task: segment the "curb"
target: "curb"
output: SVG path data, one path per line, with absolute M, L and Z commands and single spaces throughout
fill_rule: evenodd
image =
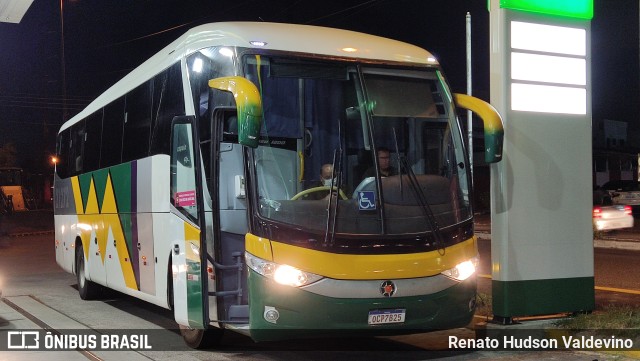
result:
M 640 249 L 640 242 L 636 240 L 614 239 L 594 239 L 594 248 L 617 249 L 639 251 Z
M 22 237 L 40 235 L 53 234 L 55 230 L 48 230 L 44 231 L 37 231 L 23 232 L 11 233 L 7 234 L 7 237 Z
M 640 240 L 635 239 L 615 238 L 611 238 L 606 238 L 593 239 L 594 248 L 609 249 L 616 249 L 636 251 L 640 251 Z M 487 231 L 481 230 L 476 230 L 475 235 L 480 239 L 487 240 L 491 240 L 491 233 Z
M 56 233 L 53 231 L 55 230 L 50 230 L 46 231 L 36 231 L 24 232 L 8 233 L 1 236 L 8 237 L 12 237 L 10 238 L 17 237 L 40 236 L 43 235 Z

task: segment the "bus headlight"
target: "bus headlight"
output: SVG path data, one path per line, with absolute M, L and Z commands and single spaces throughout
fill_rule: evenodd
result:
M 301 287 L 318 281 L 324 277 L 313 273 L 303 271 L 288 265 L 282 265 L 259 258 L 254 256 L 249 253 L 245 253 L 246 262 L 250 268 L 261 275 L 271 279 L 280 284 L 295 287 Z
M 460 263 L 455 266 L 455 267 L 448 270 L 443 271 L 442 274 L 446 276 L 454 279 L 459 281 L 463 281 L 472 276 L 476 271 L 478 263 L 478 259 L 479 258 L 475 257 L 471 259 Z

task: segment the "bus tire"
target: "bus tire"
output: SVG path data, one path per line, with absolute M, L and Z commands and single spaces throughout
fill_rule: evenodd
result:
M 173 285 L 173 281 L 172 260 L 170 256 L 169 258 L 168 266 L 167 279 L 167 303 L 170 310 L 173 311 L 174 309 L 174 304 Z
M 82 300 L 89 300 L 96 299 L 100 293 L 101 290 L 99 285 L 89 280 L 87 280 L 86 275 L 84 254 L 82 244 L 81 242 L 78 242 L 78 246 L 76 248 L 76 272 L 78 287 L 79 294 Z
M 186 326 L 180 325 L 180 332 L 182 336 L 185 343 L 190 347 L 196 349 L 207 349 L 219 345 L 223 335 L 223 330 L 218 328 L 200 329 L 196 329 L 190 328 Z

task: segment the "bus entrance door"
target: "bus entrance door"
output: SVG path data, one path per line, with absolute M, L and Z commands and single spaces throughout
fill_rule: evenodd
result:
M 217 108 L 213 113 L 211 121 L 210 139 L 203 139 L 200 144 L 211 144 L 211 151 L 207 157 L 208 147 L 202 148 L 206 171 L 208 175 L 207 184 L 211 199 L 212 210 L 211 214 L 212 234 L 207 237 L 207 249 L 210 253 L 209 267 L 213 272 L 209 281 L 209 294 L 211 298 L 209 302 L 210 317 L 213 321 L 215 317 L 228 328 L 237 328 L 248 323 L 249 314 L 248 297 L 246 289 L 247 272 L 244 259 L 245 247 L 245 236 L 248 231 L 246 197 L 244 186 L 244 154 L 243 147 L 237 143 L 237 135 L 233 135 L 237 125 L 236 108 Z
M 173 238 L 171 249 L 171 263 L 172 267 L 174 315 L 179 325 L 194 329 L 204 329 L 208 324 L 208 308 L 203 307 L 207 296 L 207 279 L 206 260 L 206 245 L 204 241 L 206 232 L 202 232 L 205 218 L 202 191 L 202 175 L 200 153 L 195 145 L 198 138 L 197 130 L 194 117 L 176 117 L 172 121 L 170 179 L 172 211 L 175 215 L 171 220 L 183 224 L 172 228 L 179 232 Z

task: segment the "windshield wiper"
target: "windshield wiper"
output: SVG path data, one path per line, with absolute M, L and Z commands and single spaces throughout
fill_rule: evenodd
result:
M 405 156 L 400 153 L 399 151 L 395 128 L 393 128 L 393 133 L 398 161 L 406 173 L 410 186 L 414 189 L 418 203 L 433 232 L 438 251 L 442 256 L 445 250 L 440 227 L 427 199 L 427 198 L 422 189 L 415 173 L 409 164 Z M 403 192 L 402 169 L 399 174 L 400 180 L 400 195 L 404 198 Z
M 332 167 L 331 182 L 329 188 L 329 195 L 327 221 L 325 231 L 324 245 L 333 245 L 335 237 L 335 232 L 338 209 L 339 186 L 341 183 L 341 172 L 335 170 L 337 169 L 341 169 L 342 149 L 339 148 L 334 150 L 333 160 L 332 161 Z
M 408 163 L 405 157 L 398 155 L 406 172 L 411 186 L 415 191 L 418 203 L 432 229 L 439 252 L 443 256 L 445 249 L 440 227 L 427 199 L 423 191 L 415 174 Z
M 400 186 L 400 191 L 401 197 L 404 197 L 403 190 L 403 180 L 402 173 L 401 158 L 399 150 L 396 131 L 395 127 L 392 128 L 393 133 L 395 149 L 397 155 L 398 171 L 400 172 L 399 176 Z

